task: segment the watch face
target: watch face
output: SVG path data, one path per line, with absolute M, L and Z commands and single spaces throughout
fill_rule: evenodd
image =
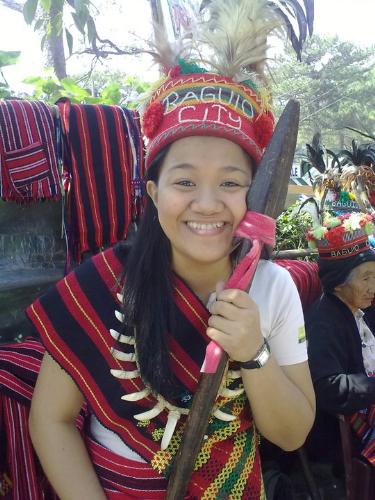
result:
M 268 361 L 269 357 L 269 352 L 266 346 L 265 346 L 264 350 L 260 353 L 257 359 L 258 363 L 262 366 Z

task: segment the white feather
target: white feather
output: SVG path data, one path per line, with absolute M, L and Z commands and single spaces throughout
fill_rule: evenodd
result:
M 260 74 L 263 64 L 267 57 L 267 39 L 270 33 L 281 26 L 281 22 L 273 8 L 269 6 L 267 0 L 215 0 L 209 3 L 210 19 L 200 24 L 194 38 L 198 45 L 202 44 L 209 48 L 209 59 L 203 59 L 204 64 L 209 64 L 218 72 L 232 78 L 243 79 L 243 69 L 252 70 Z

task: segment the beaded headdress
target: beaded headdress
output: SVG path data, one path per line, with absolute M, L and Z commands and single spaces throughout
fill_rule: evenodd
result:
M 325 212 L 323 219 L 323 225 L 317 224 L 310 229 L 307 234 L 308 243 L 311 248 L 317 248 L 319 253 L 319 258 L 328 261 L 337 261 L 349 258 L 364 252 L 370 249 L 369 236 L 373 234 L 375 228 L 372 216 L 368 214 L 360 213 L 354 213 L 336 216 L 332 216 Z

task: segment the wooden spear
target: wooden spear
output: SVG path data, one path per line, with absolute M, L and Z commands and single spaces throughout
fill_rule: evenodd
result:
M 276 218 L 284 207 L 297 138 L 299 117 L 299 105 L 297 101 L 292 100 L 288 102 L 279 120 L 269 145 L 267 148 L 247 196 L 247 205 L 248 209 Z M 166 500 L 182 500 L 184 496 L 207 428 L 228 360 L 228 355 L 224 352 L 219 363 L 216 373 L 202 373 L 187 421 L 180 447 L 176 455 L 168 485 Z M 242 256 L 247 253 L 249 243 L 244 240 Z

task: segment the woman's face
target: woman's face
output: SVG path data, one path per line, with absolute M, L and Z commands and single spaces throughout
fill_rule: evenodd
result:
M 213 137 L 196 137 L 182 138 L 174 142 L 170 147 L 161 167 L 158 184 L 150 180 L 147 184 L 147 191 L 156 206 L 161 227 L 170 241 L 172 249 L 173 266 L 176 271 L 195 264 L 219 262 L 224 259 L 228 260 L 234 231 L 246 212 L 246 195 L 252 179 L 250 162 L 240 146 L 225 139 Z
M 369 307 L 374 299 L 375 291 L 375 262 L 371 261 L 358 265 L 352 272 L 349 281 L 336 287 L 335 291 L 340 298 L 350 307 L 353 312 L 359 309 L 363 309 Z

